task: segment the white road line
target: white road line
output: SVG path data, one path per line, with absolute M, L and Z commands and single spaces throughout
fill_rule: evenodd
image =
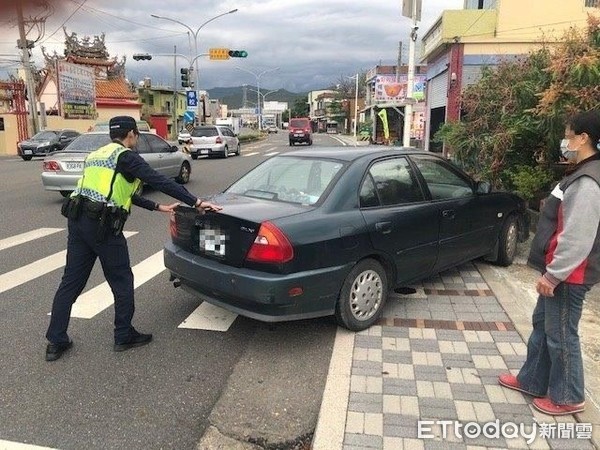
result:
M 264 156 L 271 156 L 275 155 L 279 153 L 278 151 L 273 151 L 275 152 L 265 153 Z
M 39 446 L 28 444 L 24 444 L 16 442 L 4 440 L 0 440 L 0 450 L 53 450 L 52 448 Z
M 86 292 L 78 298 L 72 309 L 71 317 L 90 319 L 112 305 L 114 301 L 113 295 L 107 281 Z M 140 286 L 158 274 L 165 270 L 163 256 L 163 251 L 161 250 L 138 264 L 132 268 L 134 276 L 134 289 Z
M 66 249 L 54 254 L 9 272 L 0 275 L 0 293 L 2 293 L 27 282 L 44 275 L 65 265 L 66 261 Z M 137 232 L 124 232 L 125 238 L 137 234 Z
M 256 155 L 260 153 L 258 152 L 253 152 L 249 153 L 245 153 L 240 156 L 245 157 Z
M 207 302 L 203 302 L 200 306 L 181 323 L 177 328 L 194 329 L 199 329 L 224 332 L 228 330 L 237 317 L 237 314 L 211 304 Z
M 38 228 L 38 229 L 27 232 L 7 238 L 0 240 L 0 251 L 22 244 L 26 242 L 44 237 L 64 230 L 64 228 Z

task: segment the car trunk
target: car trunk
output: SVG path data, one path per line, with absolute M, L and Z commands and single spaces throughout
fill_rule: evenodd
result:
M 218 213 L 209 212 L 204 214 L 198 212 L 197 209 L 184 206 L 177 207 L 171 223 L 171 234 L 174 244 L 183 249 L 194 254 L 220 261 L 225 264 L 240 267 L 244 265 L 245 258 L 257 235 L 262 222 L 273 221 L 279 218 L 302 213 L 312 209 L 305 206 L 227 194 L 221 194 L 212 200 L 224 208 Z

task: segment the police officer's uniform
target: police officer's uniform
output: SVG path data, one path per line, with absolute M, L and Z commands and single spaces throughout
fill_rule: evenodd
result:
M 76 189 L 63 207 L 63 214 L 68 217 L 68 234 L 67 259 L 63 277 L 54 298 L 50 323 L 46 336 L 49 342 L 46 355 L 47 360 L 55 360 L 72 345 L 67 332 L 72 305 L 84 289 L 96 259 L 100 259 L 103 271 L 114 295 L 115 304 L 114 337 L 116 350 L 130 348 L 136 340 L 147 342 L 152 336 L 139 334 L 131 324 L 134 312 L 134 285 L 127 243 L 122 230 L 132 204 L 151 210 L 158 210 L 159 204 L 135 194 L 142 182 L 191 206 L 196 206 L 200 200 L 191 194 L 182 186 L 156 172 L 136 153 L 125 147 L 117 140 L 89 154 L 86 159 L 83 174 Z M 110 129 L 132 130 L 137 133 L 137 127 L 134 119 L 126 116 L 111 118 Z

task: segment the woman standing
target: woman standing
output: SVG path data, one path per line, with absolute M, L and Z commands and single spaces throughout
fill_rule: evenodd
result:
M 541 272 L 536 287 L 539 297 L 533 313 L 533 330 L 527 345 L 527 358 L 518 375 L 504 374 L 499 377 L 499 384 L 534 396 L 533 406 L 540 411 L 550 415 L 564 415 L 583 411 L 585 403 L 583 365 L 578 330 L 585 295 L 593 285 L 600 282 L 600 111 L 587 111 L 574 116 L 566 123 L 565 138 L 561 143 L 561 152 L 573 165 L 546 200 L 542 208 L 536 234 L 533 239 L 528 264 Z

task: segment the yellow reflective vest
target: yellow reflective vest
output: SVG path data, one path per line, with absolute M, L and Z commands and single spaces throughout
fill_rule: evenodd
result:
M 86 197 L 92 200 L 117 206 L 122 208 L 129 212 L 131 207 L 132 197 L 137 190 L 142 181 L 136 178 L 133 182 L 129 182 L 122 174 L 116 172 L 116 168 L 119 155 L 124 152 L 131 150 L 117 143 L 110 143 L 91 153 L 85 160 L 83 175 L 71 197 L 81 195 Z

